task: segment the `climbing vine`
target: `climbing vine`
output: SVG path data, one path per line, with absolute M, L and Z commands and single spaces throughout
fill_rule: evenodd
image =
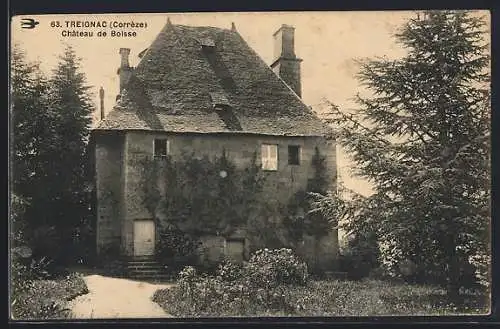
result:
M 320 237 L 327 234 L 331 225 L 327 218 L 318 213 L 310 213 L 311 192 L 325 194 L 328 186 L 328 177 L 325 157 L 316 149 L 311 162 L 316 172 L 305 189 L 297 192 L 288 204 L 272 204 L 263 191 L 265 177 L 257 163 L 255 152 L 246 168 L 238 168 L 224 151 L 219 155 L 211 158 L 207 156 L 199 157 L 191 153 L 186 153 L 174 160 L 170 157 L 159 159 L 147 158 L 144 163 L 144 205 L 154 216 L 159 228 L 160 237 L 157 252 L 167 258 L 177 258 L 191 259 L 199 244 L 199 237 L 205 235 L 216 235 L 228 237 L 238 229 L 245 230 L 251 246 L 270 247 L 295 247 L 305 234 Z M 275 220 L 279 217 L 284 220 Z
M 328 174 L 325 156 L 322 155 L 317 146 L 311 161 L 314 172 L 313 178 L 309 180 L 306 189 L 297 191 L 283 210 L 284 214 L 284 224 L 288 232 L 290 240 L 296 244 L 302 239 L 304 233 L 319 238 L 328 234 L 332 226 L 330 222 L 331 218 L 326 217 L 325 215 L 319 212 L 314 212 L 312 206 L 313 198 L 311 194 L 314 193 L 326 195 L 330 178 Z
M 252 213 L 257 211 L 261 202 L 260 193 L 262 189 L 264 178 L 259 167 L 256 163 L 256 153 L 252 158 L 248 166 L 242 169 L 238 168 L 228 157 L 224 150 L 221 155 L 211 158 L 207 156 L 197 157 L 193 154 L 185 153 L 176 161 L 169 157 L 158 159 L 149 158 L 144 160 L 144 205 L 155 217 L 160 229 L 159 252 L 168 255 L 191 254 L 196 247 L 196 237 L 203 235 L 213 235 L 230 236 L 237 228 L 245 228 Z M 186 246 L 185 250 L 179 250 L 179 245 Z M 179 241 L 173 246 L 172 241 Z

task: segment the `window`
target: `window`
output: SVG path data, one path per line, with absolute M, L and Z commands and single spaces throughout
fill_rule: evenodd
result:
M 210 96 L 214 109 L 223 109 L 231 106 L 225 94 L 221 92 L 212 92 L 214 93 L 210 93 Z
M 200 41 L 202 47 L 212 49 L 215 47 L 215 43 L 213 39 L 209 38 L 202 38 Z
M 262 168 L 263 170 L 267 170 L 274 171 L 278 170 L 278 145 L 274 144 L 262 144 L 261 150 Z
M 154 142 L 154 157 L 157 158 L 162 158 L 166 157 L 169 152 L 169 144 L 167 139 L 155 139 Z
M 300 165 L 300 146 L 294 145 L 289 145 L 288 148 L 288 164 L 291 165 Z

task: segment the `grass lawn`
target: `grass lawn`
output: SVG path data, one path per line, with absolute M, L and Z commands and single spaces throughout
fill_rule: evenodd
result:
M 68 302 L 80 295 L 88 293 L 87 287 L 82 277 L 76 274 L 67 275 L 69 276 L 51 280 L 33 280 L 18 282 L 15 287 L 11 290 L 11 317 L 15 320 L 34 320 L 57 319 L 66 319 L 71 316 L 71 312 L 68 308 Z
M 458 305 L 453 305 L 447 300 L 444 290 L 436 287 L 372 280 L 342 281 L 338 280 L 318 281 L 311 281 L 305 286 L 282 286 L 278 289 L 281 299 L 280 305 L 268 308 L 256 305 L 257 295 L 233 299 L 227 303 L 238 303 L 239 307 L 230 307 L 214 300 L 207 300 L 205 305 L 199 301 L 204 296 L 196 296 L 196 305 L 202 305 L 193 308 L 191 300 L 183 295 L 181 289 L 177 287 L 157 291 L 153 298 L 166 312 L 177 317 L 202 316 L 210 317 L 237 316 L 347 316 L 430 315 L 484 314 L 489 313 L 489 297 L 476 292 L 468 292 L 463 294 L 463 302 Z M 226 296 L 221 295 L 221 300 Z M 210 296 L 217 296 L 212 293 Z

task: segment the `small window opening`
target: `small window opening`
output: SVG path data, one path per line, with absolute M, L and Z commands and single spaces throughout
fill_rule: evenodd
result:
M 169 145 L 168 140 L 164 139 L 155 139 L 154 142 L 154 157 L 157 158 L 165 158 L 168 154 Z
M 200 40 L 200 45 L 201 43 L 202 49 L 203 49 L 207 51 L 213 51 L 215 47 L 215 42 L 210 38 L 204 38 Z
M 231 107 L 231 105 L 226 95 L 222 92 L 212 92 L 210 93 L 209 93 L 212 104 L 215 110 L 223 110 Z
M 288 148 L 288 164 L 291 165 L 300 165 L 300 146 L 294 145 L 289 145 Z

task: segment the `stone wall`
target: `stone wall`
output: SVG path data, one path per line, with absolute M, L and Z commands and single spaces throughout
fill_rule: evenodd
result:
M 144 206 L 144 189 L 142 185 L 145 175 L 143 164 L 145 157 L 153 157 L 154 138 L 167 138 L 169 142 L 169 153 L 174 159 L 180 158 L 184 152 L 192 153 L 196 156 L 220 156 L 224 150 L 230 160 L 240 167 L 246 167 L 251 161 L 255 151 L 257 155 L 257 162 L 260 163 L 261 143 L 278 144 L 278 171 L 265 171 L 266 181 L 263 193 L 266 199 L 277 204 L 286 204 L 292 195 L 297 191 L 306 187 L 308 180 L 314 176 L 314 169 L 311 163 L 315 150 L 315 146 L 319 148 L 321 154 L 327 156 L 327 163 L 330 176 L 330 185 L 334 189 L 336 181 L 336 156 L 334 143 L 329 143 L 322 138 L 308 137 L 285 137 L 254 135 L 235 135 L 221 134 L 217 135 L 152 133 L 142 132 L 127 132 L 125 144 L 124 171 L 124 197 L 125 203 L 123 213 L 125 222 L 122 228 L 122 249 L 125 254 L 133 255 L 133 221 L 137 219 L 155 218 L 153 214 Z M 301 148 L 300 165 L 288 165 L 288 145 L 299 145 Z M 338 243 L 335 233 L 327 243 L 323 241 L 320 245 L 329 245 L 329 253 L 336 256 Z M 216 239 L 219 250 L 221 242 Z M 245 245 L 245 251 L 249 247 Z
M 116 134 L 108 134 L 96 136 L 95 153 L 95 167 L 97 210 L 96 231 L 97 249 L 98 255 L 104 250 L 108 251 L 110 247 L 118 250 L 120 243 L 121 225 L 122 185 L 121 179 L 122 175 L 122 162 L 123 136 Z

